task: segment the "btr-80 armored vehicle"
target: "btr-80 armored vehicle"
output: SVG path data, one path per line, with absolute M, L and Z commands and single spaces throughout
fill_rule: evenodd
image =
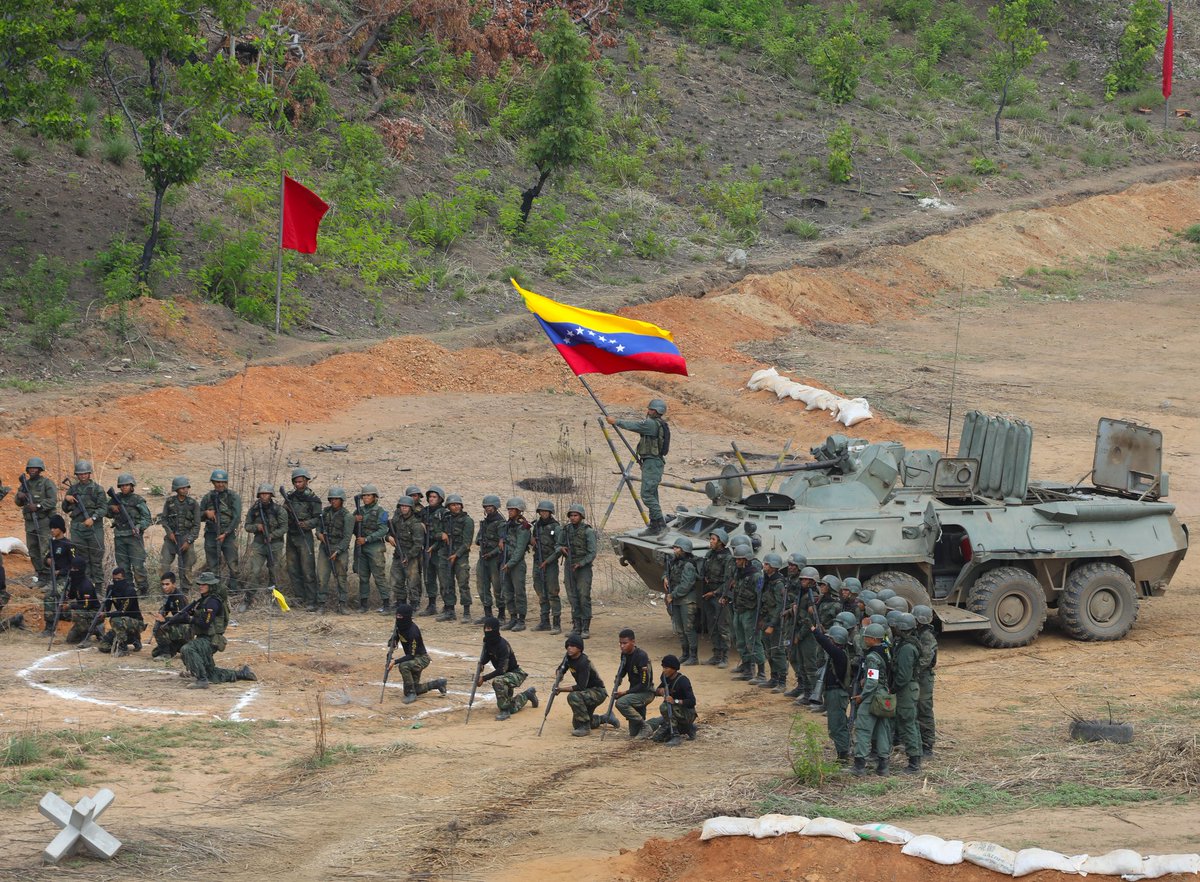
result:
M 1049 609 L 1055 610 L 1064 633 L 1078 640 L 1116 640 L 1125 636 L 1136 620 L 1140 598 L 1162 595 L 1186 553 L 1189 534 L 1167 501 L 1168 477 L 1162 472 L 1162 433 L 1122 420 L 1100 419 L 1092 468 L 1080 483 L 1031 482 L 1028 478 L 1033 434 L 1028 422 L 974 412 L 967 414 L 956 458 L 931 450 L 908 451 L 898 442 L 869 443 L 836 435 L 812 450 L 813 462 L 747 473 L 727 465 L 720 476 L 692 479 L 704 485 L 711 504 L 678 510 L 665 532 L 651 538 L 628 532 L 611 540 L 622 563 L 633 567 L 651 589 L 661 590 L 664 561 L 676 537 L 687 536 L 702 555 L 713 528 L 757 536 L 758 554 L 799 552 L 824 573 L 856 577 L 874 591 L 890 587 L 913 604 L 932 602 L 945 631 L 973 630 L 988 647 L 1016 647 L 1030 644 L 1041 631 Z M 779 472 L 790 473 L 776 492 L 743 493 L 742 477 Z

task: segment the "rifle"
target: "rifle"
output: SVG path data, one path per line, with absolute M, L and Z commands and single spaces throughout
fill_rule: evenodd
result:
M 616 693 L 621 682 L 624 676 L 628 661 L 628 657 L 623 655 L 616 676 L 613 689 L 610 697 L 610 701 L 605 714 L 606 717 L 611 714 L 615 705 Z M 601 740 L 602 742 L 607 730 L 606 728 L 601 728 Z
M 79 645 L 86 644 L 87 640 L 94 635 L 97 625 L 101 624 L 106 615 L 105 607 L 109 605 L 112 595 L 112 586 L 111 583 L 104 599 L 101 603 L 90 625 L 88 630 L 83 637 Z
M 360 494 L 353 497 L 355 508 L 355 517 L 354 536 L 356 540 L 362 537 L 362 521 L 358 519 L 363 515 L 362 500 L 362 495 Z M 360 547 L 357 542 L 354 543 L 353 560 L 353 565 L 357 572 L 359 559 L 361 554 Z
M 141 538 L 141 531 L 138 527 L 122 501 L 119 498 L 119 496 L 111 486 L 106 492 L 112 502 L 113 506 L 117 507 L 123 519 L 136 538 Z
M 475 672 L 472 684 L 465 724 L 469 724 L 469 720 L 476 692 L 479 679 L 486 660 L 486 651 L 482 651 Z
M 556 677 L 547 702 L 542 722 L 537 734 L 540 737 L 557 693 L 558 688 L 567 670 L 570 659 L 569 655 L 564 655 L 564 659 L 556 671 Z
M 335 586 L 340 598 L 342 590 L 341 580 L 336 569 L 338 569 L 334 561 L 332 549 L 327 537 L 327 523 L 324 510 L 323 508 L 318 517 L 320 526 L 321 544 L 325 554 L 334 578 Z
M 673 714 L 673 709 L 674 705 L 669 703 L 666 718 L 668 740 L 674 739 Z M 660 680 L 663 689 L 664 699 L 668 701 L 671 697 L 670 689 L 665 674 L 660 671 Z
M 56 630 L 61 614 L 61 605 L 58 587 L 56 566 L 53 557 L 53 545 L 47 542 L 43 533 L 37 505 L 25 474 L 20 474 L 19 481 L 21 492 L 26 498 L 24 506 L 25 511 L 32 514 L 36 532 L 39 538 L 39 544 L 47 548 L 50 558 L 51 589 L 56 611 L 52 623 L 50 623 L 51 633 L 47 651 L 51 648 L 56 634 Z
M 267 518 L 262 500 L 260 498 L 257 500 L 263 532 L 264 545 L 266 552 L 270 585 L 270 589 L 274 590 L 278 587 L 276 583 L 275 561 L 271 544 L 271 538 L 268 532 Z
M 385 664 L 385 669 L 381 691 L 380 703 L 383 703 L 386 691 L 386 687 L 392 665 L 392 661 L 396 647 L 390 645 L 389 647 Z
M 72 488 L 68 479 L 64 478 L 61 483 L 67 488 L 68 495 L 73 495 L 74 499 L 74 505 L 76 512 L 82 520 L 86 521 L 90 517 L 79 496 L 68 493 Z
M 213 494 L 214 526 L 215 525 L 217 549 L 217 577 L 220 578 L 221 565 L 224 557 L 223 543 L 220 537 L 222 533 L 220 519 L 220 512 L 221 492 L 214 489 Z

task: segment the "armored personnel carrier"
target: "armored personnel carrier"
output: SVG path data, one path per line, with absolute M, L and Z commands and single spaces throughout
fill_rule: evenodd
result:
M 957 457 L 930 450 L 907 450 L 898 442 L 870 443 L 835 434 L 812 451 L 813 461 L 750 473 L 727 465 L 719 476 L 693 478 L 704 485 L 710 503 L 701 507 L 679 507 L 666 532 L 649 538 L 630 532 L 611 539 L 622 564 L 632 566 L 652 590 L 661 590 L 665 557 L 677 537 L 687 536 L 699 550 L 707 547 L 707 533 L 718 527 L 756 536 L 757 554 L 800 552 L 824 573 L 856 577 L 874 591 L 889 587 L 912 603 L 932 603 L 945 631 L 975 631 L 984 645 L 1015 648 L 1034 642 L 1051 610 L 1056 613 L 1062 630 L 1074 639 L 1095 641 L 1122 639 L 1135 623 L 1140 599 L 1163 594 L 1188 550 L 1188 532 L 1167 501 L 1168 477 L 1162 470 L 1162 432 L 1127 421 L 1100 419 L 1093 463 L 1086 477 L 1075 483 L 1029 481 L 1033 432 L 1028 422 L 973 411 L 965 418 Z M 744 494 L 742 478 L 776 472 L 787 476 L 777 491 Z

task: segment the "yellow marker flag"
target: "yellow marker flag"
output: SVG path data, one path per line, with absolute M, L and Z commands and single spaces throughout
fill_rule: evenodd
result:
M 288 612 L 290 609 L 285 597 L 278 589 L 273 588 L 272 593 L 273 597 L 283 612 Z

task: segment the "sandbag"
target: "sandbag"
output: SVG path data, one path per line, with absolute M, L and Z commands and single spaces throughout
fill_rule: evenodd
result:
M 1144 858 L 1142 870 L 1140 874 L 1122 876 L 1128 882 L 1135 882 L 1142 879 L 1152 879 L 1171 874 L 1200 874 L 1200 854 L 1169 854 L 1148 856 Z
M 705 820 L 700 839 L 704 841 L 714 838 L 728 836 L 754 836 L 758 829 L 758 819 L 722 816 Z
M 907 844 L 915 835 L 906 830 L 887 824 L 871 824 L 859 825 L 854 828 L 855 832 L 860 839 L 867 841 L 884 842 L 892 844 Z
M 841 838 L 847 841 L 857 843 L 859 839 L 854 826 L 844 821 L 826 817 L 820 817 L 810 820 L 801 832 L 801 835 L 810 836 L 827 836 Z
M 858 423 L 873 418 L 867 399 L 862 398 L 842 399 L 836 415 L 836 420 L 848 427 L 853 426 Z
M 794 400 L 804 401 L 804 395 L 813 392 L 813 387 L 798 383 L 795 383 L 789 392 L 789 396 Z
M 1013 875 L 1016 852 L 994 843 L 979 841 L 969 841 L 964 843 L 963 850 L 963 859 L 968 862 L 1009 876 Z
M 946 865 L 960 864 L 963 859 L 963 842 L 959 840 L 945 840 L 933 835 L 919 835 L 914 837 L 902 847 L 902 854 L 919 857 L 935 863 Z
M 17 553 L 29 557 L 29 552 L 27 547 L 21 539 L 14 537 L 5 537 L 0 539 L 0 554 L 6 554 Z
M 774 367 L 766 369 L 758 370 L 752 374 L 747 384 L 750 389 L 756 391 L 762 388 L 768 379 L 779 376 Z
M 775 391 L 778 398 L 781 399 L 793 397 L 792 393 L 802 385 L 794 381 L 789 380 L 785 383 L 777 384 Z
M 1104 875 L 1142 875 L 1144 862 L 1140 853 L 1127 849 L 1117 849 L 1103 855 L 1090 856 L 1084 861 L 1079 870 L 1081 875 L 1095 874 Z
M 1014 861 L 1013 877 L 1018 877 L 1042 870 L 1055 870 L 1063 873 L 1074 874 L 1078 873 L 1080 865 L 1087 859 L 1087 855 L 1071 857 L 1053 851 L 1037 848 L 1028 848 L 1018 852 Z
M 755 838 L 769 838 L 787 834 L 801 833 L 811 819 L 801 816 L 774 814 L 762 815 L 758 820 L 758 825 Z

